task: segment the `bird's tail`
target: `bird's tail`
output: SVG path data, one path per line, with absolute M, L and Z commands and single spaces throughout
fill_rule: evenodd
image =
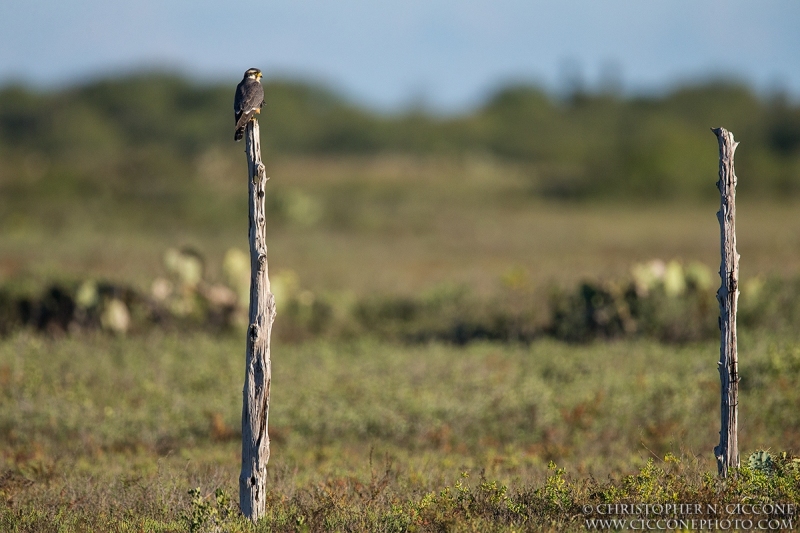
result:
M 234 137 L 234 140 L 238 142 L 239 141 L 243 138 L 244 134 L 245 127 L 243 126 L 241 127 L 236 129 Z

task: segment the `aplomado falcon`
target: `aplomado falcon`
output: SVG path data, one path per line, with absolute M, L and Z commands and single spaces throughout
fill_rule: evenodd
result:
M 260 80 L 262 73 L 258 68 L 251 68 L 246 71 L 242 80 L 237 86 L 235 95 L 234 106 L 236 125 L 234 140 L 239 141 L 242 139 L 246 125 L 255 115 L 259 113 L 264 102 L 264 92 Z

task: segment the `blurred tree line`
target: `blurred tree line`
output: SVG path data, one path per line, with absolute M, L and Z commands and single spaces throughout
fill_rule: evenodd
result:
M 560 99 L 531 84 L 508 86 L 493 93 L 481 107 L 457 116 L 438 116 L 418 109 L 396 114 L 381 114 L 358 106 L 323 86 L 269 79 L 264 83 L 267 105 L 262 114 L 262 145 L 270 158 L 283 155 L 408 153 L 423 155 L 459 156 L 470 153 L 487 154 L 526 165 L 537 192 L 542 196 L 569 199 L 704 199 L 717 195 L 708 178 L 717 172 L 716 141 L 708 128 L 724 125 L 743 143 L 736 160 L 741 192 L 764 197 L 783 198 L 800 195 L 800 107 L 781 94 L 761 98 L 746 86 L 723 80 L 682 87 L 661 96 L 626 98 L 612 92 L 579 92 Z M 17 84 L 0 88 L 0 189 L 7 202 L 53 197 L 110 198 L 156 202 L 177 210 L 188 200 L 183 193 L 194 183 L 199 165 L 209 153 L 232 154 L 233 140 L 232 85 L 200 85 L 176 76 L 159 73 L 140 74 L 101 80 L 52 92 L 41 92 Z

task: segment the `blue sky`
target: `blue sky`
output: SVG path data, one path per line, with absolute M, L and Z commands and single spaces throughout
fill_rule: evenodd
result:
M 782 87 L 800 99 L 800 1 L 794 0 L 473 0 L 292 0 L 219 2 L 207 0 L 140 0 L 123 2 L 110 0 L 7 0 L 0 5 L 0 82 L 21 81 L 44 87 L 61 86 L 112 73 L 155 66 L 173 68 L 198 79 L 238 81 L 246 68 L 257 65 L 268 76 L 302 77 L 326 82 L 356 100 L 378 108 L 394 109 L 418 102 L 446 112 L 475 106 L 492 89 L 510 80 L 534 81 L 556 91 L 570 74 L 579 74 L 589 88 L 598 85 L 603 78 L 618 78 L 627 92 L 660 91 L 685 81 L 719 75 L 734 75 L 764 92 Z

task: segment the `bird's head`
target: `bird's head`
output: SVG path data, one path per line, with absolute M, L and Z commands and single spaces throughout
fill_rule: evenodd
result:
M 251 79 L 258 80 L 262 77 L 262 73 L 260 69 L 254 68 L 250 68 L 245 72 L 244 77 L 246 79 Z

